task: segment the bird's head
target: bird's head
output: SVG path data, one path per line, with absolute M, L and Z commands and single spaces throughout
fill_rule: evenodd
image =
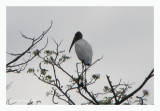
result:
M 70 53 L 71 49 L 75 42 L 83 38 L 81 37 L 83 36 L 81 32 L 79 31 L 77 32 L 76 33 L 70 47 L 69 51 Z

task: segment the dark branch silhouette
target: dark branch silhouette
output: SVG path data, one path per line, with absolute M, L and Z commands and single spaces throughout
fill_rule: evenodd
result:
M 116 87 L 120 85 L 128 85 L 126 84 L 121 84 L 119 83 L 118 85 L 113 85 L 112 86 L 111 81 L 108 75 L 107 78 L 107 79 L 110 85 L 112 93 L 113 93 L 115 100 L 115 105 L 118 105 L 122 103 L 127 100 L 127 99 L 131 97 L 139 91 L 147 82 L 150 78 L 154 76 L 154 69 L 153 69 L 146 78 L 140 86 L 135 90 L 131 93 L 127 95 L 123 98 L 119 97 L 118 101 L 117 98 L 117 96 L 115 92 L 115 89 L 112 87 L 115 87 L 116 86 Z M 127 90 L 126 88 L 125 90 Z M 120 101 L 120 99 L 121 99 L 121 100 Z
M 23 38 L 28 39 L 32 41 L 32 44 L 23 52 L 19 54 L 7 53 L 13 56 L 18 56 L 16 57 L 12 60 L 6 64 L 6 71 L 7 73 L 12 72 L 20 73 L 20 72 L 24 70 L 29 62 L 33 60 L 36 56 L 37 55 L 32 55 L 31 53 L 31 49 L 33 49 L 37 44 L 38 43 L 42 40 L 50 29 L 51 29 L 52 25 L 53 22 L 51 20 L 51 25 L 49 27 L 46 31 L 43 31 L 43 32 L 40 36 L 35 39 L 35 36 L 34 38 L 30 38 L 26 36 L 20 32 Z M 29 54 L 29 56 L 28 60 L 24 60 L 24 62 L 18 63 L 16 63 L 19 59 L 25 56 L 27 54 Z
M 90 66 L 81 71 L 79 71 L 79 67 L 77 66 L 80 64 L 81 66 L 81 62 L 76 64 L 76 76 L 67 72 L 61 65 L 62 64 L 67 60 L 71 58 L 63 54 L 65 51 L 59 49 L 60 46 L 62 42 L 58 43 L 53 39 L 54 42 L 56 46 L 56 51 L 48 50 L 44 51 L 46 55 L 44 56 L 39 53 L 38 56 L 38 57 L 43 60 L 39 63 L 39 68 L 41 71 L 41 73 L 39 75 L 35 73 L 36 72 L 32 69 L 33 74 L 41 81 L 53 86 L 55 88 L 52 88 L 52 93 L 48 93 L 51 95 L 52 95 L 52 100 L 54 104 L 58 104 L 58 102 L 55 102 L 55 97 L 65 102 L 70 105 L 75 105 L 76 103 L 77 102 L 73 101 L 72 97 L 70 94 L 71 91 L 76 90 L 76 92 L 84 98 L 87 102 L 81 104 L 92 104 L 96 105 L 105 104 L 113 104 L 118 105 L 122 103 L 127 100 L 128 102 L 129 105 L 129 101 L 128 99 L 131 97 L 140 90 L 151 77 L 155 75 L 153 74 L 154 70 L 152 70 L 152 71 L 139 88 L 132 92 L 131 94 L 127 95 L 125 94 L 132 84 L 126 83 L 121 84 L 121 79 L 119 83 L 120 84 L 114 85 L 113 86 L 109 76 L 107 76 L 107 79 L 111 88 L 109 89 L 104 93 L 99 93 L 95 94 L 91 91 L 88 90 L 88 86 L 91 85 L 95 84 L 96 82 L 100 77 L 100 74 L 92 75 L 92 78 L 88 83 L 82 75 L 84 72 L 87 73 L 88 69 L 92 67 L 96 62 L 100 61 L 103 57 L 99 59 L 98 59 Z M 64 89 L 62 84 L 60 78 L 57 77 L 57 69 L 61 70 L 63 73 L 69 77 L 71 81 L 70 85 L 68 85 L 68 89 Z M 47 70 L 41 66 L 42 63 L 51 65 L 53 70 L 53 75 L 51 78 L 51 75 L 46 75 Z M 108 93 L 112 93 L 113 95 L 113 97 L 109 97 L 107 101 L 103 102 L 105 101 L 99 100 L 97 99 L 98 95 L 107 95 Z M 123 90 L 119 91 L 115 90 L 120 86 L 124 86 Z M 115 103 L 111 103 L 114 101 L 111 99 L 115 99 Z M 87 82 L 86 83 L 86 84 L 83 83 Z
M 67 70 L 63 68 L 63 63 L 64 63 L 71 58 L 70 57 L 66 55 L 64 50 L 60 50 L 60 47 L 63 41 L 63 40 L 59 43 L 58 43 L 52 38 L 54 43 L 55 43 L 56 48 L 54 52 L 54 50 L 45 50 L 48 44 L 48 38 L 44 47 L 40 49 L 38 49 L 33 52 L 32 51 L 35 47 L 44 37 L 51 28 L 52 26 L 52 21 L 50 27 L 39 36 L 40 37 L 34 38 L 28 37 L 24 35 L 24 34 L 20 32 L 23 38 L 30 40 L 32 43 L 25 51 L 19 54 L 7 53 L 9 54 L 16 57 L 11 61 L 6 64 L 6 72 L 14 72 L 19 73 L 25 69 L 28 63 L 34 59 L 36 57 L 37 57 L 41 60 L 38 64 L 39 66 L 37 71 L 33 68 L 29 68 L 27 72 L 28 73 L 33 73 L 34 76 L 41 81 L 47 84 L 52 86 L 52 87 L 51 91 L 46 94 L 47 96 L 51 95 L 52 97 L 52 101 L 54 104 L 58 104 L 58 101 L 55 100 L 58 99 L 70 105 L 75 105 L 77 104 L 75 100 L 74 100 L 71 92 L 76 92 L 76 94 L 81 96 L 84 100 L 81 104 L 105 105 L 112 104 L 119 105 L 123 103 L 125 101 L 127 101 L 126 105 L 127 104 L 131 104 L 130 100 L 129 99 L 141 89 L 147 82 L 150 78 L 154 76 L 154 69 L 153 69 L 140 86 L 128 95 L 126 93 L 133 84 L 125 83 L 121 83 L 121 79 L 119 83 L 119 84 L 114 85 L 111 81 L 109 76 L 106 76 L 109 84 L 110 88 L 107 86 L 104 87 L 104 92 L 101 92 L 95 93 L 91 90 L 88 89 L 88 86 L 95 85 L 96 81 L 100 79 L 100 74 L 93 74 L 90 80 L 89 81 L 87 77 L 86 79 L 86 74 L 91 67 L 94 65 L 99 61 L 102 60 L 103 56 L 99 59 L 95 60 L 90 66 L 86 67 L 84 67 L 82 63 L 77 63 L 76 65 L 76 69 L 75 73 L 71 74 Z M 64 76 L 68 78 L 69 80 L 69 85 L 68 82 L 65 88 L 64 85 L 61 79 L 62 78 L 59 78 L 57 70 L 60 70 Z M 23 57 L 28 54 L 29 54 L 29 58 L 23 62 L 19 63 L 15 63 L 19 61 L 18 60 L 23 58 Z M 141 103 L 139 104 L 144 104 L 144 100 L 145 95 L 141 96 L 137 96 L 137 99 L 139 99 Z M 44 65 L 50 65 L 52 69 L 48 69 L 53 72 L 49 74 L 47 74 L 48 71 Z M 99 101 L 98 96 L 102 95 L 104 96 L 105 100 L 100 100 Z M 33 104 L 33 101 L 30 101 L 29 105 Z M 114 96 L 108 96 L 108 94 L 112 94 Z M 44 50 L 44 53 L 40 53 L 43 52 Z
M 116 103 L 116 105 L 120 104 L 132 96 L 140 90 L 147 82 L 150 78 L 154 76 L 154 69 L 152 69 L 152 70 L 149 74 L 144 81 L 136 90 L 129 94 L 124 98 L 120 101 Z
M 118 102 L 116 94 L 114 90 L 111 82 L 109 78 L 109 76 L 107 76 L 107 79 L 111 88 L 111 90 L 114 96 L 116 104 Z

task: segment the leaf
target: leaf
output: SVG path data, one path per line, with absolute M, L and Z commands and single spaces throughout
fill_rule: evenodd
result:
M 75 78 L 73 79 L 75 80 L 70 82 L 75 82 L 73 81 L 78 82 L 79 80 L 79 78 Z
M 44 75 L 46 74 L 48 70 L 44 69 L 41 69 L 41 74 Z
M 33 68 L 29 68 L 27 72 L 27 73 L 31 73 L 35 71 L 34 70 Z
M 71 87 L 71 85 L 66 85 L 66 86 L 69 90 Z
M 29 103 L 26 104 L 29 105 L 33 105 L 33 101 L 31 99 Z
M 46 94 L 47 98 L 50 94 L 48 91 Z
M 123 100 L 126 96 L 126 94 L 123 94 L 122 97 Z
M 57 54 L 53 51 L 51 50 L 50 50 L 45 50 L 44 53 L 48 55 L 56 54 L 55 55 Z
M 60 63 L 65 62 L 67 61 L 65 60 L 68 60 L 72 57 L 66 56 L 64 53 L 61 58 L 60 57 L 59 62 L 62 62 Z
M 108 91 L 108 86 L 104 86 L 104 87 L 103 91 L 106 92 Z
M 38 49 L 34 51 L 33 50 L 33 54 L 36 56 L 39 55 L 40 51 Z
M 53 78 L 49 75 L 47 75 L 46 78 L 50 80 L 51 79 Z
M 94 74 L 93 73 L 92 78 L 96 80 L 100 78 L 100 74 Z
M 35 104 L 41 103 L 41 101 L 39 100 L 35 102 L 37 103 Z
M 145 89 L 143 91 L 143 95 L 146 96 L 150 95 L 149 94 L 149 91 Z
M 122 105 L 131 105 L 129 103 L 125 103 Z
M 101 100 L 98 102 L 102 105 L 106 105 L 107 103 L 107 101 L 105 100 Z

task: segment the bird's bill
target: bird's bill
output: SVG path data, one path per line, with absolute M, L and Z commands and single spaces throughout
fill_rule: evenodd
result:
M 72 47 L 76 41 L 79 41 L 77 40 L 82 39 L 82 35 L 81 32 L 78 31 L 75 35 L 71 45 L 69 51 L 70 52 Z
M 69 52 L 70 52 L 72 47 L 77 40 L 75 36 L 70 47 Z

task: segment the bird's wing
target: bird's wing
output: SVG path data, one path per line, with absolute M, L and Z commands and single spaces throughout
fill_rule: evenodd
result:
M 90 65 L 92 62 L 92 57 L 93 53 L 91 45 L 85 40 L 83 39 L 79 40 L 75 43 L 75 50 L 77 55 L 79 59 L 85 63 L 86 65 Z

